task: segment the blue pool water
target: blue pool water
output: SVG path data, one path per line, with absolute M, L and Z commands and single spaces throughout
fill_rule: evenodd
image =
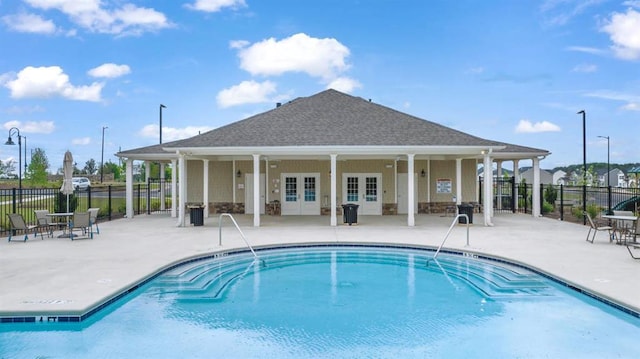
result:
M 521 268 L 457 255 L 442 255 L 434 262 L 433 252 L 408 249 L 349 247 L 323 247 L 259 251 L 260 261 L 247 254 L 191 262 L 163 273 L 131 294 L 81 323 L 0 324 L 0 358 L 350 358 L 640 358 L 640 319 L 622 312 Z

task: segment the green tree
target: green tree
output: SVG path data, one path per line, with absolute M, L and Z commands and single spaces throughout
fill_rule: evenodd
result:
M 31 161 L 29 165 L 25 174 L 25 178 L 30 181 L 32 186 L 46 186 L 48 182 L 47 173 L 49 168 L 49 164 L 48 159 L 45 152 L 42 148 L 35 148 L 32 153 Z
M 15 162 L 11 160 L 9 160 L 5 162 L 0 161 L 0 174 L 5 175 L 8 177 L 11 177 L 13 172 L 15 171 Z
M 95 160 L 92 158 L 85 163 L 85 168 L 84 166 L 83 172 L 88 175 L 92 175 L 96 173 L 97 169 L 98 169 Z
M 123 172 L 121 167 L 117 164 L 110 161 L 107 161 L 103 166 L 103 172 L 105 175 L 108 174 L 113 174 L 116 181 L 120 180 Z

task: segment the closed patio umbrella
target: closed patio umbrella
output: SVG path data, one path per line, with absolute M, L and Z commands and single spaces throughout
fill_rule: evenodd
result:
M 69 212 L 69 195 L 74 192 L 72 181 L 73 173 L 73 159 L 72 155 L 70 151 L 66 151 L 64 156 L 63 165 L 63 182 L 62 186 L 60 190 L 62 193 L 67 195 L 67 212 Z

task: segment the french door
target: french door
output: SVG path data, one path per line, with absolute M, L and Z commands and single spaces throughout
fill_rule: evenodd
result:
M 283 173 L 281 178 L 282 188 L 281 207 L 282 215 L 320 215 L 320 177 L 319 173 Z
M 355 174 L 345 173 L 342 180 L 343 196 L 343 203 L 353 203 L 359 205 L 358 214 L 365 215 L 382 215 L 381 178 L 381 174 L 377 173 L 371 174 Z

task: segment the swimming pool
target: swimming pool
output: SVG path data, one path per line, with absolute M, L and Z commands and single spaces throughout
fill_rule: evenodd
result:
M 512 358 L 565 357 L 598 358 L 608 357 L 637 358 L 640 354 L 640 320 L 520 267 L 466 256 L 441 254 L 436 262 L 431 251 L 406 248 L 327 246 L 262 250 L 257 261 L 248 253 L 189 262 L 161 274 L 124 298 L 80 323 L 29 323 L 0 325 L 0 357 L 94 358 L 113 357 L 319 358 L 412 358 L 437 357 Z

